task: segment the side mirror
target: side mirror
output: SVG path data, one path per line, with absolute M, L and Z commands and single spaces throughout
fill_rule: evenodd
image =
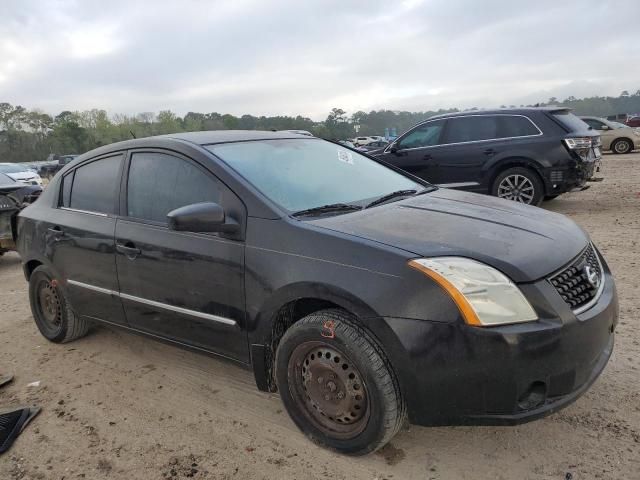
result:
M 174 210 L 167 214 L 168 225 L 170 230 L 192 232 L 196 233 L 211 232 L 235 233 L 239 228 L 239 224 L 231 218 L 227 218 L 224 210 L 219 204 L 211 202 L 205 202 L 188 205 Z
M 390 147 L 389 152 L 394 154 L 399 151 L 398 145 L 396 143 L 392 143 Z

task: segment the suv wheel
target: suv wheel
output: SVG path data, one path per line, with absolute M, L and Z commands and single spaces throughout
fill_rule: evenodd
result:
M 623 154 L 630 153 L 633 149 L 633 144 L 627 139 L 618 139 L 611 145 L 611 149 L 614 153 L 619 154 Z
M 496 178 L 493 183 L 491 192 L 494 196 L 527 204 L 537 206 L 541 203 L 544 197 L 543 192 L 543 185 L 538 175 L 530 169 L 522 167 L 514 167 L 501 172 Z
M 405 408 L 395 375 L 383 351 L 367 332 L 358 326 L 350 315 L 340 310 L 324 310 L 312 314 L 300 320 L 287 330 L 278 347 L 276 357 L 276 382 L 283 402 L 291 418 L 302 431 L 316 443 L 346 454 L 361 455 L 373 452 L 387 443 L 401 427 L 405 419 Z
M 42 335 L 49 340 L 56 343 L 65 343 L 83 337 L 88 331 L 89 325 L 86 320 L 76 315 L 48 268 L 39 265 L 32 273 L 29 280 L 29 294 L 31 310 L 36 324 Z

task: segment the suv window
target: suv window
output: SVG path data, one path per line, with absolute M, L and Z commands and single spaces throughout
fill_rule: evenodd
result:
M 447 130 L 446 138 L 444 143 L 459 143 L 483 140 L 494 139 L 498 138 L 498 122 L 496 116 L 484 115 L 476 115 L 478 116 L 455 117 L 449 119 Z
M 115 214 L 116 198 L 120 182 L 120 169 L 123 155 L 119 155 L 105 158 L 85 164 L 77 168 L 63 178 L 62 198 L 60 202 L 60 206 L 86 211 L 109 214 Z
M 501 115 L 497 117 L 498 121 L 498 138 L 506 138 L 539 135 L 540 131 L 528 117 L 516 115 Z
M 444 125 L 444 119 L 423 124 L 410 132 L 399 141 L 397 147 L 398 149 L 417 148 L 438 145 L 440 142 L 441 133 Z
M 584 121 L 579 118 L 567 110 L 561 110 L 552 112 L 552 116 L 558 121 L 570 132 L 579 132 L 587 130 L 588 128 Z
M 200 168 L 188 161 L 168 154 L 166 153 L 133 153 L 129 170 L 127 193 L 127 216 L 167 224 L 166 216 L 169 212 L 179 207 L 202 202 L 219 202 L 220 194 L 220 185 Z

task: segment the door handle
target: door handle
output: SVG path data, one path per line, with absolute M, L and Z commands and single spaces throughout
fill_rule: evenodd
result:
M 122 253 L 130 259 L 135 259 L 141 252 L 141 250 L 135 247 L 135 245 L 131 242 L 127 242 L 123 244 L 121 243 L 116 243 L 116 250 L 121 253 Z
M 432 160 L 433 158 L 431 154 L 426 154 L 423 156 L 423 160 Z
M 51 227 L 47 228 L 47 230 L 52 237 L 56 240 L 60 239 L 61 238 L 65 235 L 64 231 L 58 226 L 54 226 L 56 227 Z
M 488 148 L 483 151 L 484 154 L 489 156 L 494 155 L 497 153 L 493 148 Z

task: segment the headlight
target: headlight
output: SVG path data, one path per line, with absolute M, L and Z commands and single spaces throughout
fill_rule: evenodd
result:
M 458 307 L 466 323 L 478 326 L 491 326 L 527 322 L 537 320 L 537 315 L 518 287 L 507 277 L 496 269 L 482 263 L 462 257 L 437 257 L 428 259 L 415 259 L 408 262 L 411 267 L 416 269 L 435 280 L 452 298 Z

